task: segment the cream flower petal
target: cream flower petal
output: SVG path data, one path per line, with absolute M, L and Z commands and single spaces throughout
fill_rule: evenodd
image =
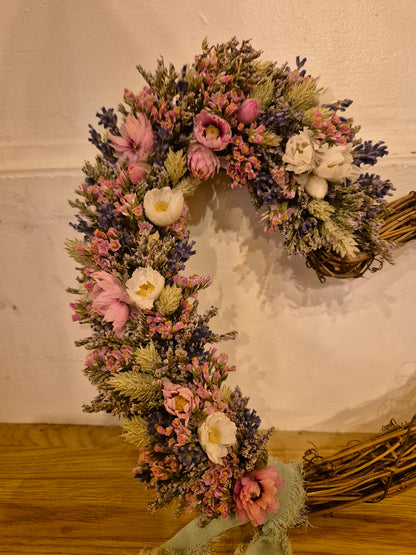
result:
M 162 227 L 170 225 L 179 219 L 183 212 L 184 200 L 182 191 L 168 187 L 164 187 L 161 189 L 152 189 L 146 192 L 143 202 L 144 210 L 147 218 L 154 224 Z
M 305 184 L 305 191 L 312 197 L 316 199 L 323 199 L 326 195 L 328 191 L 328 182 L 323 178 L 313 175 L 311 176 L 309 176 Z
M 235 443 L 236 439 L 236 425 L 223 413 L 217 412 L 209 415 L 203 423 L 198 427 L 198 435 L 201 446 L 204 449 L 210 461 L 216 464 L 223 464 L 222 460 L 228 453 L 228 447 L 232 447 Z
M 126 283 L 126 290 L 131 300 L 142 309 L 151 309 L 162 291 L 164 286 L 164 277 L 158 272 L 149 267 L 144 268 L 137 268 L 133 273 L 130 279 Z

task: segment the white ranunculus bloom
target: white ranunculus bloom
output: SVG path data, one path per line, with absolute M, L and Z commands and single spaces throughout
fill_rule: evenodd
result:
M 202 424 L 198 427 L 198 436 L 200 444 L 206 453 L 210 461 L 216 464 L 223 464 L 222 460 L 228 453 L 228 448 L 234 445 L 236 441 L 236 426 L 223 412 L 216 412 L 209 415 Z
M 126 283 L 126 289 L 129 296 L 133 302 L 143 309 L 152 309 L 154 302 L 160 295 L 163 289 L 165 280 L 163 276 L 158 272 L 150 267 L 144 268 L 137 268 L 133 273 L 130 279 Z
M 351 152 L 352 148 L 351 144 L 345 145 L 329 146 L 328 144 L 324 144 L 317 150 L 317 164 L 313 172 L 320 177 L 332 181 L 341 181 L 347 178 L 349 179 L 355 176 L 355 166 L 353 163 L 353 157 Z
M 315 153 L 313 139 L 313 132 L 305 126 L 302 131 L 291 137 L 286 144 L 285 153 L 282 158 L 287 165 L 287 170 L 299 174 L 309 172 L 315 166 Z
M 309 175 L 304 186 L 305 191 L 312 197 L 316 199 L 323 199 L 326 195 L 328 191 L 328 182 L 324 179 L 315 175 Z
M 155 188 L 146 192 L 143 203 L 145 213 L 147 218 L 154 224 L 158 226 L 167 226 L 175 222 L 181 215 L 183 210 L 184 200 L 182 191 L 177 189 L 173 190 L 169 187 L 164 187 L 160 189 Z

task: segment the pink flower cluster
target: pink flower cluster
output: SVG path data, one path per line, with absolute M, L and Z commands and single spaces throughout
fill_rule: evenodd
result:
M 231 187 L 234 188 L 245 185 L 247 182 L 256 178 L 257 174 L 256 170 L 260 169 L 260 162 L 254 154 L 254 149 L 245 142 L 240 136 L 236 136 L 233 142 L 234 146 L 231 154 L 227 155 L 227 173 L 233 180 Z
M 184 322 L 180 321 L 174 323 L 170 320 L 166 320 L 161 314 L 156 313 L 156 316 L 149 315 L 147 316 L 148 330 L 150 337 L 154 337 L 155 335 L 159 335 L 163 339 L 170 339 L 177 333 L 185 327 Z
M 158 119 L 157 100 L 157 96 L 152 89 L 148 87 L 145 87 L 136 95 L 131 91 L 127 89 L 124 90 L 124 99 L 126 103 L 130 105 L 135 107 L 137 111 L 143 113 L 147 113 L 152 120 L 157 121 Z
M 233 88 L 232 90 L 225 92 L 221 92 L 215 93 L 210 96 L 207 96 L 207 104 L 214 112 L 222 114 L 225 119 L 229 122 L 232 127 L 236 126 L 239 120 L 239 116 L 238 116 L 241 105 L 244 99 L 244 95 Z
M 200 289 L 208 287 L 212 282 L 211 276 L 203 276 L 193 275 L 189 277 L 177 275 L 173 277 L 173 282 L 179 286 L 183 288 L 189 288 L 196 289 L 194 288 Z
M 340 145 L 344 145 L 351 141 L 350 135 L 351 136 L 353 122 L 352 118 L 346 121 L 341 120 L 338 115 L 334 111 L 329 122 L 322 119 L 322 114 L 320 110 L 316 110 L 312 126 L 321 132 L 317 137 L 324 140 L 329 138 L 337 144 Z
M 214 152 L 224 150 L 230 142 L 232 137 L 231 127 L 226 120 L 203 109 L 194 119 L 194 135 L 195 141 L 191 143 L 188 153 L 188 166 L 191 172 L 195 177 L 205 180 L 215 175 L 218 171 L 220 167 L 220 162 Z
M 85 366 L 90 366 L 97 365 L 104 368 L 112 373 L 117 373 L 127 368 L 130 370 L 135 371 L 138 369 L 137 365 L 132 364 L 132 348 L 128 345 L 124 345 L 118 349 L 112 349 L 108 347 L 104 347 L 101 349 L 94 350 L 87 358 L 85 362 Z
M 264 231 L 269 232 L 275 233 L 282 224 L 289 221 L 294 212 L 293 208 L 288 208 L 281 204 L 282 205 L 273 205 L 265 212 L 261 216 L 261 221 L 265 224 Z
M 81 184 L 79 191 L 81 194 L 84 192 L 92 197 L 96 202 L 101 203 L 114 201 L 116 198 L 120 198 L 123 194 L 122 185 L 126 177 L 125 171 L 122 170 L 116 180 L 110 180 L 100 177 L 97 184 L 93 184 L 89 185 L 85 182 Z
M 215 48 L 211 48 L 205 55 L 199 55 L 195 56 L 195 67 L 194 78 L 198 80 L 198 84 L 202 92 L 208 92 L 212 91 L 215 85 L 220 86 L 224 84 L 232 82 L 232 76 L 228 75 L 224 72 L 218 72 L 218 56 Z
M 96 229 L 92 238 L 91 241 L 90 251 L 96 265 L 106 270 L 110 269 L 109 257 L 111 257 L 112 253 L 116 252 L 120 249 L 119 234 L 114 228 L 109 228 L 107 233 Z
M 132 470 L 135 475 L 140 473 L 142 469 L 142 466 L 148 465 L 150 472 L 150 478 L 149 485 L 155 485 L 160 481 L 166 481 L 176 475 L 181 469 L 180 464 L 176 458 L 168 456 L 162 459 L 155 460 L 153 457 L 150 449 L 142 448 L 139 451 L 138 467 Z M 156 451 L 157 444 L 154 449 Z
M 233 149 L 233 156 L 227 155 L 227 174 L 231 165 L 235 171 L 231 173 L 236 185 L 238 180 L 241 185 L 245 183 L 247 179 L 254 179 L 257 174 L 252 170 L 259 165 L 250 148 L 243 140 L 240 135 L 233 136 L 231 125 L 236 126 L 241 133 L 245 125 L 250 125 L 259 117 L 260 113 L 258 100 L 254 98 L 248 98 L 242 102 L 242 95 L 234 91 L 223 94 L 217 93 L 210 97 L 208 104 L 211 108 L 222 111 L 225 118 L 219 116 L 204 109 L 195 116 L 193 133 L 195 141 L 191 142 L 188 152 L 188 166 L 192 174 L 199 179 L 205 180 L 214 176 L 220 170 L 221 162 L 215 152 L 224 151 L 231 142 L 238 147 Z M 263 126 L 261 126 L 251 134 L 253 142 L 261 142 Z M 236 176 L 245 175 L 244 179 Z
M 200 480 L 189 486 L 185 497 L 187 504 L 186 511 L 191 512 L 196 509 L 199 505 L 203 504 L 204 508 L 204 513 L 209 517 L 221 516 L 224 520 L 228 517 L 232 502 L 229 496 L 229 492 L 232 486 L 233 476 L 235 471 L 238 466 L 238 459 L 232 452 L 224 465 L 211 465 L 203 474 Z
M 282 196 L 288 199 L 293 199 L 298 192 L 300 187 L 299 183 L 286 171 L 284 167 L 280 167 L 272 170 L 271 174 L 275 183 L 279 186 Z
M 147 115 L 151 122 L 158 124 L 163 128 L 172 133 L 175 124 L 180 118 L 180 110 L 178 106 L 170 107 L 168 103 L 163 99 L 159 98 L 149 87 L 144 87 L 137 95 L 126 89 L 124 92 L 124 99 L 127 104 L 131 105 L 134 110 Z
M 119 202 L 114 203 L 115 209 L 115 214 L 120 215 L 126 216 L 130 214 L 136 217 L 136 218 L 140 218 L 143 214 L 143 206 L 138 201 L 136 193 L 129 193 L 122 197 L 121 197 Z

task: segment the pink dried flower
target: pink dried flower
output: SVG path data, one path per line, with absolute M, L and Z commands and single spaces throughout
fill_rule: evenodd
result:
M 137 161 L 139 162 L 131 163 L 128 167 L 128 173 L 132 184 L 136 184 L 143 180 L 149 172 L 151 168 L 150 164 L 143 161 Z
M 255 525 L 261 526 L 264 522 L 267 513 L 275 513 L 279 506 L 279 502 L 276 496 L 277 492 L 281 491 L 284 484 L 284 479 L 278 475 L 275 467 L 271 466 L 262 469 L 256 470 L 238 479 L 235 485 L 234 490 L 233 497 L 236 504 L 236 518 L 243 524 L 249 520 Z
M 120 126 L 120 131 L 121 137 L 109 134 L 109 138 L 115 151 L 116 156 L 120 158 L 127 156 L 131 162 L 146 160 L 153 150 L 153 144 L 154 140 L 152 128 L 150 122 L 144 114 L 139 113 L 136 117 L 128 115 L 124 123 Z
M 214 151 L 220 151 L 225 149 L 230 142 L 232 137 L 232 133 L 229 123 L 225 120 L 214 114 L 210 114 L 205 110 L 202 111 L 194 117 L 194 135 L 196 140 L 200 143 Z
M 115 209 L 115 214 L 122 214 L 126 217 L 129 213 L 129 211 L 134 214 L 137 218 L 143 215 L 143 208 L 141 204 L 138 204 L 138 201 L 136 193 L 129 193 L 124 196 L 120 198 L 120 202 L 114 203 Z
M 124 291 L 120 282 L 111 274 L 104 271 L 100 271 L 92 274 L 96 282 L 90 294 L 90 298 L 92 301 L 92 310 L 103 316 L 104 321 L 113 323 L 113 328 L 117 335 L 119 335 L 129 316 L 129 297 Z
M 211 178 L 219 171 L 220 166 L 220 162 L 217 156 L 208 148 L 202 144 L 196 142 L 192 142 L 187 153 L 188 166 L 194 177 L 204 180 Z
M 194 406 L 194 398 L 191 390 L 189 389 L 173 383 L 166 379 L 163 383 L 164 387 L 163 391 L 164 401 L 164 405 L 167 412 L 176 416 L 184 421 L 185 425 L 188 424 L 191 412 Z
M 252 123 L 257 119 L 261 112 L 259 108 L 259 102 L 257 98 L 247 98 L 241 105 L 238 111 L 237 115 L 238 121 L 246 125 L 250 125 Z

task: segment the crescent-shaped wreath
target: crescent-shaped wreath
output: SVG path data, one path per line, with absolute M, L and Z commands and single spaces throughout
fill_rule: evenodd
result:
M 178 72 L 160 59 L 154 74 L 137 67 L 147 84 L 138 94 L 125 90 L 119 118 L 113 109 L 102 108 L 97 114 L 102 134 L 90 126 L 90 140 L 100 151 L 94 163 L 84 164 L 85 180 L 77 190 L 78 199 L 69 202 L 78 212 L 74 227 L 84 238 L 67 241 L 67 250 L 79 266 L 78 286 L 68 290 L 79 297 L 72 305 L 74 320 L 91 325 L 92 335 L 76 343 L 90 350 L 84 371 L 100 393 L 85 410 L 109 412 L 123 417 L 124 438 L 138 446 L 138 463 L 134 476 L 156 491 L 151 510 L 175 502 L 175 514 L 196 510 L 202 515 L 190 547 L 182 536 L 159 553 L 197 553 L 205 549 L 204 543 L 227 528 L 248 521 L 263 529 L 280 528 L 300 522 L 306 510 L 333 510 L 337 505 L 360 498 L 373 500 L 416 480 L 416 425 L 394 426 L 366 447 L 358 446 L 324 462 L 314 453 L 306 453 L 303 464 L 283 465 L 269 458 L 266 447 L 271 431 L 260 430 L 260 419 L 238 388 L 231 390 L 226 384 L 227 375 L 236 369 L 212 345 L 235 334 L 216 335 L 208 324 L 217 311 L 198 312 L 197 292 L 209 286 L 210 277 L 184 276 L 185 261 L 195 252 L 186 227 L 190 217 L 185 199 L 220 171 L 228 175 L 232 188 L 246 188 L 267 232 L 281 231 L 287 253 L 303 256 L 322 281 L 326 276 L 355 277 L 390 257 L 393 246 L 416 236 L 414 194 L 388 205 L 385 199 L 393 189 L 392 184 L 369 171 L 378 158 L 387 154 L 385 143 L 359 140 L 353 120 L 343 115 L 351 100 L 333 102 L 303 68 L 305 61 L 298 58 L 296 69 L 262 60 L 247 40 L 240 43 L 235 39 L 212 47 L 203 41 L 202 53 Z M 350 478 L 357 453 L 377 461 L 382 480 L 349 480 L 348 492 L 342 485 L 342 468 Z M 287 541 L 273 538 L 269 552 L 289 552 Z M 383 466 L 382 452 L 396 455 L 395 471 Z M 366 477 L 375 469 L 368 462 Z

